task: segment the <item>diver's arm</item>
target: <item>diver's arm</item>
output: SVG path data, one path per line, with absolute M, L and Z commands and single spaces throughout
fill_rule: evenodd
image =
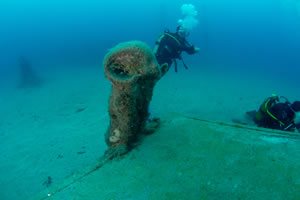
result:
M 198 52 L 199 52 L 200 49 L 198 47 L 194 47 L 196 46 L 189 44 L 186 40 L 183 45 L 183 50 L 189 54 L 194 54 Z

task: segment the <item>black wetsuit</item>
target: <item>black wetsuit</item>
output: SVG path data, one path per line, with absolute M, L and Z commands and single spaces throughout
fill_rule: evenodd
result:
M 262 105 L 259 110 L 256 114 L 256 116 L 254 119 L 254 121 L 258 126 L 268 128 L 281 130 L 294 131 L 294 130 L 296 126 L 294 122 L 295 117 L 296 115 L 292 108 L 291 109 L 291 104 L 287 102 L 283 103 L 276 103 L 274 102 L 269 104 L 266 100 Z
M 156 42 L 156 46 L 154 50 L 155 55 L 159 65 L 161 65 L 167 63 L 168 65 L 168 69 L 172 64 L 174 61 L 176 65 L 176 59 L 181 59 L 181 53 L 184 51 L 188 53 L 188 54 L 192 54 L 196 53 L 195 47 L 187 42 L 185 38 L 180 36 L 176 31 L 176 33 L 172 33 L 168 31 L 165 31 L 159 38 Z M 177 70 L 176 68 L 175 66 L 175 70 Z

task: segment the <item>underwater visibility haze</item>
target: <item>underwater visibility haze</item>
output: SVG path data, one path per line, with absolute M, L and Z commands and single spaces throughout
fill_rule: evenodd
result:
M 246 111 L 257 109 L 262 101 L 273 93 L 285 96 L 292 101 L 300 99 L 299 89 L 300 59 L 300 0 L 175 0 L 171 1 L 163 0 L 101 0 L 0 0 L 0 7 L 0 178 L 0 200 L 31 199 L 40 192 L 48 189 L 79 171 L 97 162 L 107 148 L 103 137 L 109 124 L 108 104 L 111 88 L 110 82 L 105 79 L 103 62 L 106 54 L 119 43 L 136 40 L 144 42 L 152 49 L 160 35 L 167 30 L 174 32 L 179 25 L 185 27 L 189 33 L 186 40 L 200 48 L 199 52 L 193 55 L 183 54 L 183 58 L 189 69 L 187 70 L 178 61 L 178 73 L 171 68 L 155 87 L 149 110 L 151 116 L 162 117 L 163 126 L 174 127 L 185 123 L 172 114 L 191 115 L 208 120 L 230 123 L 237 118 L 243 118 Z M 178 155 L 169 148 L 170 156 L 162 156 L 162 160 L 171 160 Z M 145 193 L 143 198 L 115 197 L 110 199 L 151 199 Z M 171 195 L 161 199 L 175 199 Z M 191 129 L 184 125 L 181 131 L 184 136 L 184 128 Z M 94 199 L 92 198 L 81 198 L 77 195 L 77 199 Z

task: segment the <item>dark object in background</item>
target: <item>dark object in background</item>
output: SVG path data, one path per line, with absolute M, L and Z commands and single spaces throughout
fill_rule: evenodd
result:
M 38 87 L 42 84 L 42 80 L 41 79 L 36 73 L 32 67 L 31 62 L 30 64 L 29 60 L 24 57 L 20 57 L 19 62 L 19 82 L 18 87 L 21 88 L 31 88 Z

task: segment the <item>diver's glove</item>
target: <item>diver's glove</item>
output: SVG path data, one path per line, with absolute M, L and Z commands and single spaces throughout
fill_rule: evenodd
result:
M 194 47 L 194 52 L 196 53 L 200 51 L 200 48 L 196 47 Z

